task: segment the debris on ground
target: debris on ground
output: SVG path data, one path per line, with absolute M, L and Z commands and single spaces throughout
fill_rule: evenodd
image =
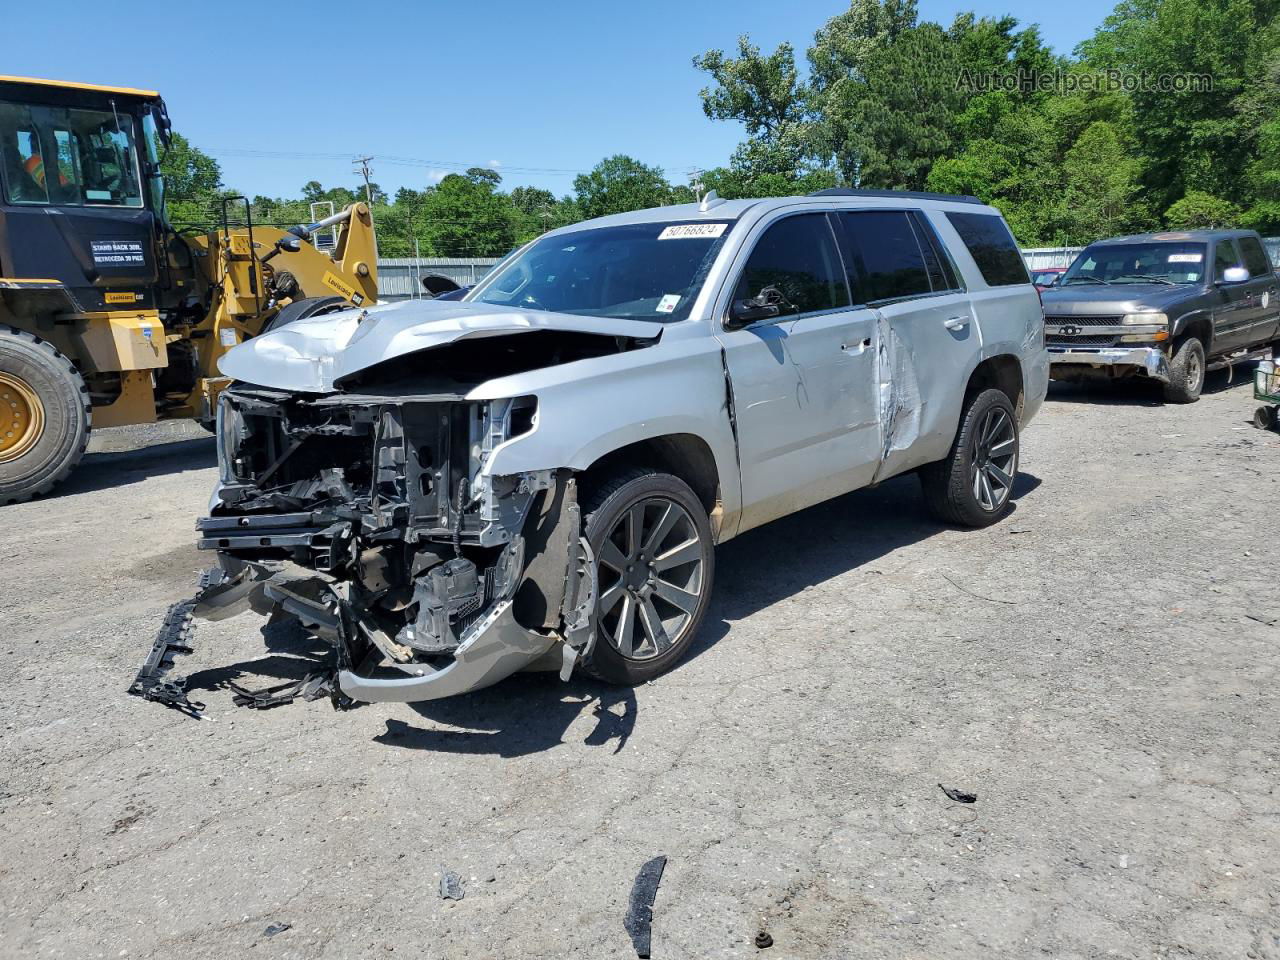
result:
M 440 883 L 440 898 L 461 901 L 465 895 L 462 877 L 458 873 L 451 871 L 446 871 L 442 869 Z
M 754 939 L 755 947 L 762 949 L 766 949 L 772 946 L 774 941 L 771 935 L 766 931 L 761 930 L 757 933 Z
M 967 804 L 972 804 L 976 802 L 977 795 L 952 788 L 949 788 L 939 783 L 939 787 L 949 799 L 955 802 Z
M 1274 615 L 1261 613 L 1245 613 L 1244 616 L 1248 619 L 1257 622 L 1266 626 L 1274 626 L 1280 623 L 1280 618 Z
M 268 925 L 263 932 L 263 936 L 270 938 L 291 929 L 292 923 L 281 921 Z
M 254 691 L 233 682 L 228 682 L 228 686 L 233 693 L 233 704 L 260 710 L 291 703 L 296 697 L 311 702 L 331 695 L 335 672 L 331 668 L 320 671 L 311 672 L 299 680 L 286 682 Z
M 638 957 L 645 960 L 650 957 L 651 939 L 651 927 L 653 916 L 652 907 L 667 860 L 666 855 L 660 855 L 648 861 L 642 866 L 636 877 L 630 896 L 629 908 L 624 921 L 624 926 L 630 936 Z

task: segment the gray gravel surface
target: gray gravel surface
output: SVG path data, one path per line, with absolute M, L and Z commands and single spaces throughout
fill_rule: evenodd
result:
M 1280 437 L 1247 426 L 1253 406 L 1243 375 L 1229 388 L 1220 374 L 1213 391 L 1192 407 L 1159 406 L 1147 392 L 1058 388 L 1026 438 L 1016 512 L 989 531 L 944 530 L 927 518 L 910 477 L 841 499 L 744 536 L 719 550 L 716 601 L 692 656 L 674 673 L 633 691 L 527 674 L 470 697 L 416 706 L 369 706 L 338 714 L 324 701 L 255 713 L 232 706 L 226 679 L 261 685 L 299 673 L 309 641 L 289 626 L 248 615 L 199 629 L 197 653 L 181 662 L 211 718 L 200 722 L 123 694 L 169 603 L 187 596 L 204 559 L 193 547 L 193 525 L 214 479 L 212 440 L 189 424 L 105 432 L 60 496 L 3 509 L 0 591 L 6 683 L 0 705 L 0 949 L 5 957 L 633 957 L 623 920 L 636 870 L 659 853 L 670 858 L 653 909 L 654 958 L 1280 957 L 1280 697 L 1277 692 Z M 440 899 L 441 871 L 460 874 L 464 899 Z M 978 795 L 973 805 L 950 802 L 938 784 Z

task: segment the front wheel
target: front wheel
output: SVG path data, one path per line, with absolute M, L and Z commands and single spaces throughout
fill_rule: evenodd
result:
M 971 399 L 963 412 L 955 441 L 947 458 L 921 468 L 919 474 L 926 504 L 937 517 L 947 522 L 974 528 L 989 526 L 1003 517 L 1008 510 L 1019 463 L 1020 439 L 1015 411 L 1007 395 L 998 389 L 987 389 Z
M 1193 403 L 1200 397 L 1205 382 L 1206 363 L 1204 346 L 1197 337 L 1187 337 L 1177 348 L 1170 362 L 1169 381 L 1164 385 L 1163 394 L 1166 402 L 1175 403 Z
M 91 415 L 88 390 L 79 372 L 53 345 L 26 332 L 0 324 L 0 504 L 22 501 L 47 492 L 71 472 L 83 455 L 88 443 Z
M 671 474 L 632 470 L 620 472 L 599 486 L 584 504 L 584 529 L 597 563 L 596 641 L 581 666 L 602 680 L 623 685 L 635 685 L 653 679 L 673 667 L 687 652 L 706 612 L 713 582 L 714 554 L 710 526 L 705 508 L 687 484 Z

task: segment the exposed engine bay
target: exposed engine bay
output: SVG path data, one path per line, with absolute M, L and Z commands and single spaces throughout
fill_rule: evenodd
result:
M 278 605 L 337 648 L 341 692 L 357 700 L 422 700 L 485 686 L 538 659 L 566 675 L 592 638 L 593 565 L 583 536 L 574 475 L 565 469 L 491 478 L 482 469 L 496 445 L 534 429 L 537 401 L 531 397 L 469 403 L 461 393 L 379 392 L 311 395 L 240 385 L 222 395 L 218 424 L 222 478 L 209 516 L 198 522 L 201 548 L 216 550 L 228 580 L 225 589 L 261 611 Z

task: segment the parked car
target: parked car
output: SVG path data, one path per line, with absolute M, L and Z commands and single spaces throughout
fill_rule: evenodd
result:
M 1042 291 L 1052 286 L 1060 280 L 1067 267 L 1043 267 L 1031 271 L 1032 281 L 1038 290 Z
M 1202 390 L 1207 370 L 1270 344 L 1280 336 L 1280 280 L 1254 231 L 1207 230 L 1159 233 L 1115 238 L 1092 243 L 1079 255 L 1056 286 L 1043 293 L 1047 341 L 1054 379 L 1072 379 L 1099 373 L 1112 378 L 1139 376 L 1161 382 L 1166 401 L 1181 403 L 1196 401 Z
M 1039 300 L 1001 214 L 969 197 L 834 190 L 806 197 L 721 201 L 645 210 L 581 223 L 543 235 L 499 266 L 460 302 L 408 301 L 303 320 L 230 351 L 221 370 L 238 381 L 222 395 L 218 426 L 220 478 L 209 516 L 199 522 L 201 548 L 217 550 L 228 577 L 222 597 L 289 611 L 337 646 L 341 691 L 359 701 L 417 701 L 475 690 L 523 668 L 584 669 L 608 681 L 630 685 L 656 677 L 684 657 L 706 612 L 714 578 L 715 544 L 808 506 L 912 470 L 919 474 L 926 504 L 945 521 L 976 528 L 995 522 L 1008 511 L 1019 466 L 1020 432 L 1042 404 L 1049 379 Z

